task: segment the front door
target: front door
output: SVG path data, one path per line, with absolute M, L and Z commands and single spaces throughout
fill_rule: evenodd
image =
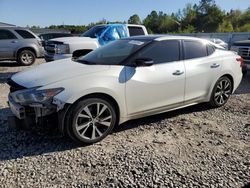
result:
M 145 67 L 126 67 L 126 94 L 127 110 L 129 115 L 135 115 L 152 111 L 160 111 L 166 109 L 170 107 L 174 107 L 182 104 L 184 101 L 185 73 L 183 61 L 180 61 L 180 42 L 177 40 L 166 41 L 158 41 L 153 43 L 148 46 L 143 50 L 136 55 L 133 61 L 136 59 L 145 58 L 151 58 L 154 62 L 153 66 Z

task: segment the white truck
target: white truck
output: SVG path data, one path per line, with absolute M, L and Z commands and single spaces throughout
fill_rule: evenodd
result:
M 80 37 L 74 37 L 56 38 L 48 41 L 45 45 L 45 59 L 47 62 L 61 59 L 74 57 L 75 58 L 85 55 L 91 51 L 95 49 L 112 41 L 128 37 L 142 35 L 149 35 L 144 25 L 122 24 L 106 24 L 104 25 L 98 25 L 93 27 L 79 36 Z

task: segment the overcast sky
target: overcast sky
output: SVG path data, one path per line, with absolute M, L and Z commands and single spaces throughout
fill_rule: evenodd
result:
M 6 22 L 20 26 L 33 25 L 45 26 L 66 24 L 81 25 L 87 24 L 91 22 L 96 22 L 105 19 L 109 21 L 127 21 L 130 16 L 136 13 L 143 19 L 153 10 L 160 11 L 167 13 L 177 12 L 179 9 L 183 9 L 187 3 L 198 3 L 199 0 L 149 0 L 38 0 L 0 0 L 0 22 Z M 250 6 L 250 0 L 217 0 L 216 2 L 223 10 L 238 9 L 243 10 Z

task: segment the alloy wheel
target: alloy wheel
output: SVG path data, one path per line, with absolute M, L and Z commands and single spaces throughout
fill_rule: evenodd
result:
M 34 60 L 32 55 L 28 53 L 23 53 L 21 57 L 22 62 L 25 64 L 31 64 L 33 61 Z
M 95 102 L 97 103 L 92 103 L 85 106 L 81 108 L 77 116 L 75 124 L 75 129 L 78 136 L 84 139 L 90 140 L 94 140 L 99 138 L 105 134 L 109 129 L 110 125 L 111 127 L 113 117 L 111 111 L 107 105 L 101 102 Z
M 220 81 L 217 85 L 214 96 L 214 100 L 220 105 L 222 105 L 227 102 L 228 98 L 230 97 L 232 88 L 231 87 L 231 83 L 226 79 L 224 79 Z

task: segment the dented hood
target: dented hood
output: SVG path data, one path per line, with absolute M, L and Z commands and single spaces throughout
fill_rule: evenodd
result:
M 51 41 L 62 42 L 66 44 L 70 43 L 74 43 L 89 42 L 97 42 L 99 41 L 95 38 L 85 37 L 63 37 L 61 38 L 55 38 L 48 41 Z
M 67 79 L 70 79 L 74 77 L 81 76 L 89 74 L 107 70 L 111 66 L 99 65 L 88 65 L 75 62 L 70 59 L 62 59 L 64 60 L 53 61 L 55 62 L 45 63 L 40 65 L 34 68 L 29 69 L 18 73 L 12 76 L 11 79 L 18 84 L 27 88 L 30 88 L 40 86 L 44 86 L 50 84 Z

